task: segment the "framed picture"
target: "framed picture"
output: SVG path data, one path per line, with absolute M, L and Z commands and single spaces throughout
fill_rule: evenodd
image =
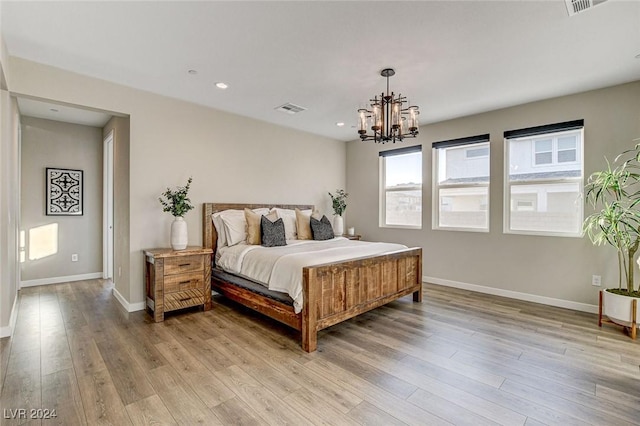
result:
M 79 216 L 83 215 L 83 170 L 77 170 L 54 168 L 46 168 L 46 215 L 60 215 Z

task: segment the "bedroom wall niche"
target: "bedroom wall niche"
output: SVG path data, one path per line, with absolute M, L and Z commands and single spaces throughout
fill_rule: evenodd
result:
M 380 228 L 378 224 L 378 184 L 378 153 L 391 147 L 352 141 L 347 144 L 347 188 L 350 194 L 350 216 L 358 219 L 351 223 L 367 238 L 423 247 L 423 276 L 428 281 L 590 311 L 597 310 L 597 290 L 610 286 L 617 287 L 617 264 L 614 250 L 607 247 L 594 247 L 587 238 L 575 238 L 505 234 L 503 230 L 504 170 L 504 131 L 580 119 L 584 119 L 584 180 L 592 173 L 605 167 L 605 156 L 611 160 L 624 150 L 633 147 L 640 135 L 640 81 L 622 85 L 551 99 L 423 126 L 417 139 L 404 142 L 403 146 L 423 144 L 423 226 L 421 230 Z M 489 205 L 490 229 L 489 233 L 432 230 L 432 142 L 490 133 L 490 200 Z M 591 286 L 591 275 L 601 275 L 603 288 Z M 585 218 L 591 210 L 585 206 Z
M 102 129 L 94 127 L 22 116 L 21 171 L 21 241 L 24 245 L 24 256 L 21 263 L 21 286 L 45 284 L 60 280 L 69 281 L 101 276 L 102 262 Z M 49 167 L 64 169 L 83 170 L 83 188 L 82 215 L 45 215 L 45 169 Z M 73 254 L 77 254 L 77 261 L 72 260 Z

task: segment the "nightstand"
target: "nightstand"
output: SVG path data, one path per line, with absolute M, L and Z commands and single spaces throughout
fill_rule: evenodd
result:
M 193 306 L 203 305 L 205 311 L 211 309 L 211 260 L 212 250 L 200 247 L 187 247 L 186 249 L 177 251 L 168 248 L 144 249 L 145 264 L 146 305 L 152 311 L 155 322 L 164 321 L 164 313 Z
M 361 235 L 353 235 L 343 234 L 342 236 L 350 240 L 359 240 L 361 239 Z

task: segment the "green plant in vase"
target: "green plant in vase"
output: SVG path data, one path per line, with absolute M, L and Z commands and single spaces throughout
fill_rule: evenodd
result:
M 345 211 L 347 207 L 346 200 L 348 196 L 348 193 L 341 189 L 338 189 L 335 195 L 329 192 L 329 194 L 332 200 L 332 205 L 335 215 L 342 216 Z
M 186 186 L 173 190 L 169 188 L 161 194 L 159 201 L 163 207 L 163 211 L 171 213 L 174 219 L 171 225 L 171 245 L 174 250 L 182 250 L 186 248 L 188 240 L 187 223 L 183 220 L 183 216 L 189 211 L 194 208 L 188 195 L 189 190 L 192 182 L 192 177 L 190 177 L 187 182 Z
M 617 157 L 611 165 L 607 160 L 607 168 L 603 170 L 592 173 L 585 187 L 585 199 L 596 211 L 586 218 L 583 225 L 583 229 L 594 245 L 609 244 L 617 250 L 619 273 L 619 284 L 617 289 L 609 289 L 610 292 L 635 297 L 640 297 L 640 291 L 635 291 L 634 282 L 635 257 L 640 245 L 640 143 L 635 148 L 624 152 Z

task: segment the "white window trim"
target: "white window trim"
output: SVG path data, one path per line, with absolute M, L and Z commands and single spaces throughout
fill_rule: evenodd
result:
M 432 148 L 432 222 L 432 230 L 441 231 L 455 231 L 468 232 L 489 233 L 491 220 L 490 209 L 491 204 L 490 199 L 490 175 L 489 182 L 485 183 L 454 184 L 448 185 L 439 185 L 438 180 L 438 159 L 437 148 Z M 440 198 L 439 196 L 441 188 L 468 188 L 471 187 L 487 187 L 487 219 L 486 228 L 456 227 L 440 226 L 439 222 L 440 206 Z M 490 157 L 490 142 L 484 142 L 489 148 L 489 153 L 488 157 Z M 473 157 L 476 158 L 485 158 L 483 157 Z
M 421 225 L 409 225 L 387 224 L 386 221 L 386 164 L 385 157 L 381 156 L 379 158 L 379 200 L 378 204 L 379 210 L 379 228 L 421 230 L 423 221 L 421 218 Z M 412 190 L 420 190 L 422 194 L 422 205 L 424 206 L 424 201 L 423 184 L 414 186 L 416 187 Z M 424 152 L 421 150 L 422 160 L 424 162 Z M 422 214 L 424 211 L 423 207 Z
M 536 231 L 510 230 L 511 206 L 511 185 L 531 185 L 532 182 L 548 184 L 559 183 L 578 182 L 580 190 L 579 199 L 576 201 L 581 203 L 582 207 L 580 211 L 579 223 L 584 222 L 584 163 L 583 159 L 584 155 L 584 127 L 580 131 L 580 143 L 576 145 L 577 155 L 577 161 L 573 162 L 561 163 L 569 165 L 582 163 L 582 171 L 580 177 L 561 179 L 541 179 L 533 181 L 524 181 L 510 182 L 509 177 L 510 167 L 509 162 L 510 158 L 509 145 L 509 141 L 532 139 L 531 137 L 513 138 L 504 138 L 504 179 L 503 183 L 504 187 L 503 206 L 503 234 L 520 235 L 543 236 L 573 238 L 582 238 L 583 236 L 581 229 L 575 233 L 544 231 Z M 573 129 L 568 131 L 560 131 L 553 135 L 556 141 L 558 136 L 565 134 L 577 132 Z M 533 149 L 535 156 L 535 147 Z

